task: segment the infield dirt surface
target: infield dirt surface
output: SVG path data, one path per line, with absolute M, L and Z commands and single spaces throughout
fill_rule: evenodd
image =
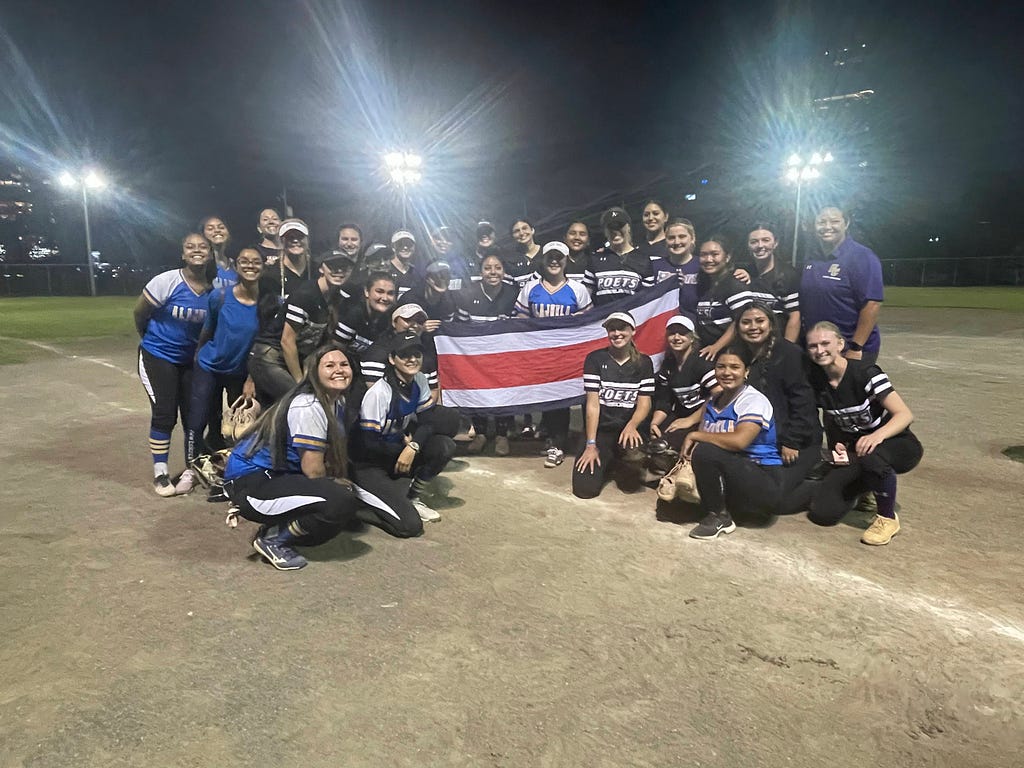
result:
M 418 540 L 402 541 L 371 528 L 305 552 L 312 563 L 300 572 L 282 573 L 259 561 L 249 546 L 254 526 L 225 527 L 223 505 L 206 504 L 203 494 L 165 500 L 153 495 L 147 451 L 148 404 L 134 371 L 135 349 L 92 340 L 33 353 L 27 363 L 0 367 L 1 453 L 0 539 L 3 543 L 0 766 L 792 766 L 999 766 L 1021 766 L 1024 752 L 1024 608 L 1021 603 L 1024 466 L 1000 455 L 1004 447 L 1023 443 L 1024 315 L 993 311 L 884 309 L 882 365 L 914 412 L 926 455 L 917 470 L 900 479 L 901 534 L 886 548 L 863 547 L 854 524 L 818 529 L 801 514 L 705 543 L 686 538 L 695 515 L 678 506 L 656 514 L 653 490 L 625 496 L 612 484 L 597 501 L 575 501 L 568 492 L 570 465 L 544 470 L 537 443 L 519 444 L 514 458 L 462 457 L 439 479 L 435 501 L 445 517 Z M 175 430 L 172 466 L 181 469 L 180 432 Z

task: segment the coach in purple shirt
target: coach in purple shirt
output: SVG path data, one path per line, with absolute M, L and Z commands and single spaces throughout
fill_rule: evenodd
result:
M 818 214 L 814 223 L 822 252 L 804 266 L 800 287 L 800 301 L 801 323 L 805 332 L 819 321 L 830 321 L 837 325 L 846 340 L 846 358 L 876 361 L 880 347 L 880 336 L 877 319 L 884 296 L 880 261 L 874 252 L 846 235 L 850 222 L 838 207 L 825 207 Z

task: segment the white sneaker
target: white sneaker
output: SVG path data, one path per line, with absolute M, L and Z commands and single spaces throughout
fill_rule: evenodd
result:
M 185 469 L 182 473 L 174 486 L 174 495 L 183 495 L 191 493 L 196 483 L 195 472 L 191 469 Z
M 410 501 L 416 509 L 420 517 L 423 522 L 435 522 L 441 519 L 440 513 L 430 507 L 419 498 L 412 498 Z
M 562 464 L 564 460 L 564 452 L 556 447 L 552 447 L 547 450 L 544 465 L 545 468 L 553 468 Z

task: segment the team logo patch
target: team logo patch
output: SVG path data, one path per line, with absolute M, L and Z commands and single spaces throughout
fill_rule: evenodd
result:
M 839 264 L 833 264 L 829 266 L 827 271 L 829 276 L 835 278 L 839 276 L 841 269 Z

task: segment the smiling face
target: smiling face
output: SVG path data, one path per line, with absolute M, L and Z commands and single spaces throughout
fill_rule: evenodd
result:
M 339 396 L 347 390 L 351 384 L 353 377 L 352 365 L 345 354 L 339 350 L 331 350 L 320 359 L 317 369 L 317 376 L 322 387 L 329 395 L 335 397 Z
M 431 234 L 431 239 L 436 252 L 442 255 L 446 255 L 450 251 L 452 244 L 447 228 L 440 228 Z
M 527 221 L 516 221 L 512 227 L 511 234 L 514 241 L 521 246 L 529 246 L 533 244 L 534 230 Z
M 634 338 L 635 332 L 631 326 L 620 320 L 613 320 L 606 325 L 606 329 L 610 347 L 614 350 L 624 350 Z
M 299 231 L 295 229 L 291 229 L 282 234 L 282 241 L 285 253 L 292 259 L 300 257 L 306 253 L 308 245 L 308 239 Z
M 840 245 L 845 239 L 849 224 L 841 210 L 834 207 L 826 207 L 820 211 L 815 220 L 815 228 L 820 244 L 826 251 L 830 252 Z
M 833 331 L 822 329 L 813 329 L 807 334 L 806 343 L 808 354 L 812 361 L 819 366 L 826 367 L 833 364 L 842 357 L 845 346 L 845 341 Z
M 543 270 L 545 280 L 550 283 L 555 283 L 559 282 L 564 278 L 566 259 L 564 255 L 556 251 L 552 251 L 544 255 Z
M 191 266 L 196 267 L 205 265 L 211 257 L 212 250 L 209 241 L 202 235 L 196 233 L 188 235 L 184 240 L 182 247 L 182 259 L 186 266 Z
M 666 245 L 671 255 L 681 258 L 691 254 L 694 247 L 694 240 L 693 235 L 686 226 L 680 224 L 676 224 L 669 227 L 666 231 Z
M 324 278 L 329 286 L 336 288 L 341 287 L 349 277 L 352 271 L 352 264 L 344 260 L 330 260 L 322 263 L 320 267 L 320 273 Z
M 776 238 L 771 231 L 764 229 L 752 230 L 748 237 L 748 246 L 750 253 L 755 260 L 759 261 L 765 261 L 771 258 L 774 254 L 777 244 Z
M 263 260 L 259 251 L 249 248 L 245 248 L 240 251 L 236 259 L 235 265 L 237 273 L 242 281 L 252 283 L 258 280 L 263 271 Z
M 743 310 L 738 321 L 738 332 L 741 339 L 749 345 L 757 347 L 764 343 L 768 340 L 771 329 L 771 320 L 763 309 L 759 307 L 754 307 Z
M 396 256 L 403 264 L 407 264 L 412 261 L 415 250 L 415 242 L 406 238 L 404 238 L 394 243 L 393 248 Z
M 496 239 L 494 229 L 487 229 L 479 235 L 477 243 L 478 249 L 488 248 L 494 245 Z
M 421 371 L 423 360 L 423 350 L 416 348 L 410 348 L 390 353 L 389 360 L 399 378 L 404 381 L 411 381 L 414 376 Z
M 656 236 L 663 228 L 668 217 L 666 212 L 662 209 L 660 205 L 654 202 L 650 202 L 645 206 L 642 216 L 642 220 L 649 237 Z
M 730 258 L 728 253 L 726 252 L 721 244 L 715 241 L 707 241 L 701 245 L 699 258 L 701 270 L 708 275 L 718 275 L 725 271 L 728 266 Z
M 735 392 L 744 386 L 748 370 L 743 360 L 735 354 L 723 353 L 718 356 L 715 361 L 715 372 L 716 378 L 724 393 L 728 395 Z
M 492 287 L 496 287 L 501 284 L 505 273 L 503 264 L 497 256 L 488 256 L 483 259 L 480 266 L 482 283 L 486 286 Z
M 669 326 L 666 330 L 666 342 L 669 349 L 680 357 L 692 348 L 694 337 L 692 333 L 685 327 L 677 324 Z
M 400 317 L 396 315 L 392 317 L 392 325 L 395 331 L 400 334 L 410 330 L 418 334 L 423 332 L 425 324 L 427 320 L 427 316 L 422 313 L 418 313 L 410 318 Z
M 338 234 L 338 250 L 342 252 L 354 260 L 361 246 L 361 235 L 357 229 L 349 227 L 343 227 Z
M 589 245 L 589 232 L 586 226 L 581 222 L 572 222 L 566 231 L 565 240 L 572 254 L 579 254 L 584 252 Z
M 228 240 L 230 236 L 229 232 L 223 221 L 215 217 L 211 217 L 204 222 L 203 229 L 203 235 L 216 247 L 223 246 Z
M 274 209 L 263 209 L 259 215 L 257 229 L 260 234 L 273 237 L 277 235 L 281 221 L 280 217 Z
M 606 227 L 604 231 L 605 236 L 610 246 L 614 249 L 621 250 L 627 247 L 631 242 L 631 228 L 629 224 L 625 224 L 618 228 Z
M 364 290 L 367 307 L 371 313 L 383 313 L 388 311 L 394 305 L 395 301 L 396 288 L 394 282 L 390 280 L 381 279 L 376 281 L 368 288 Z

